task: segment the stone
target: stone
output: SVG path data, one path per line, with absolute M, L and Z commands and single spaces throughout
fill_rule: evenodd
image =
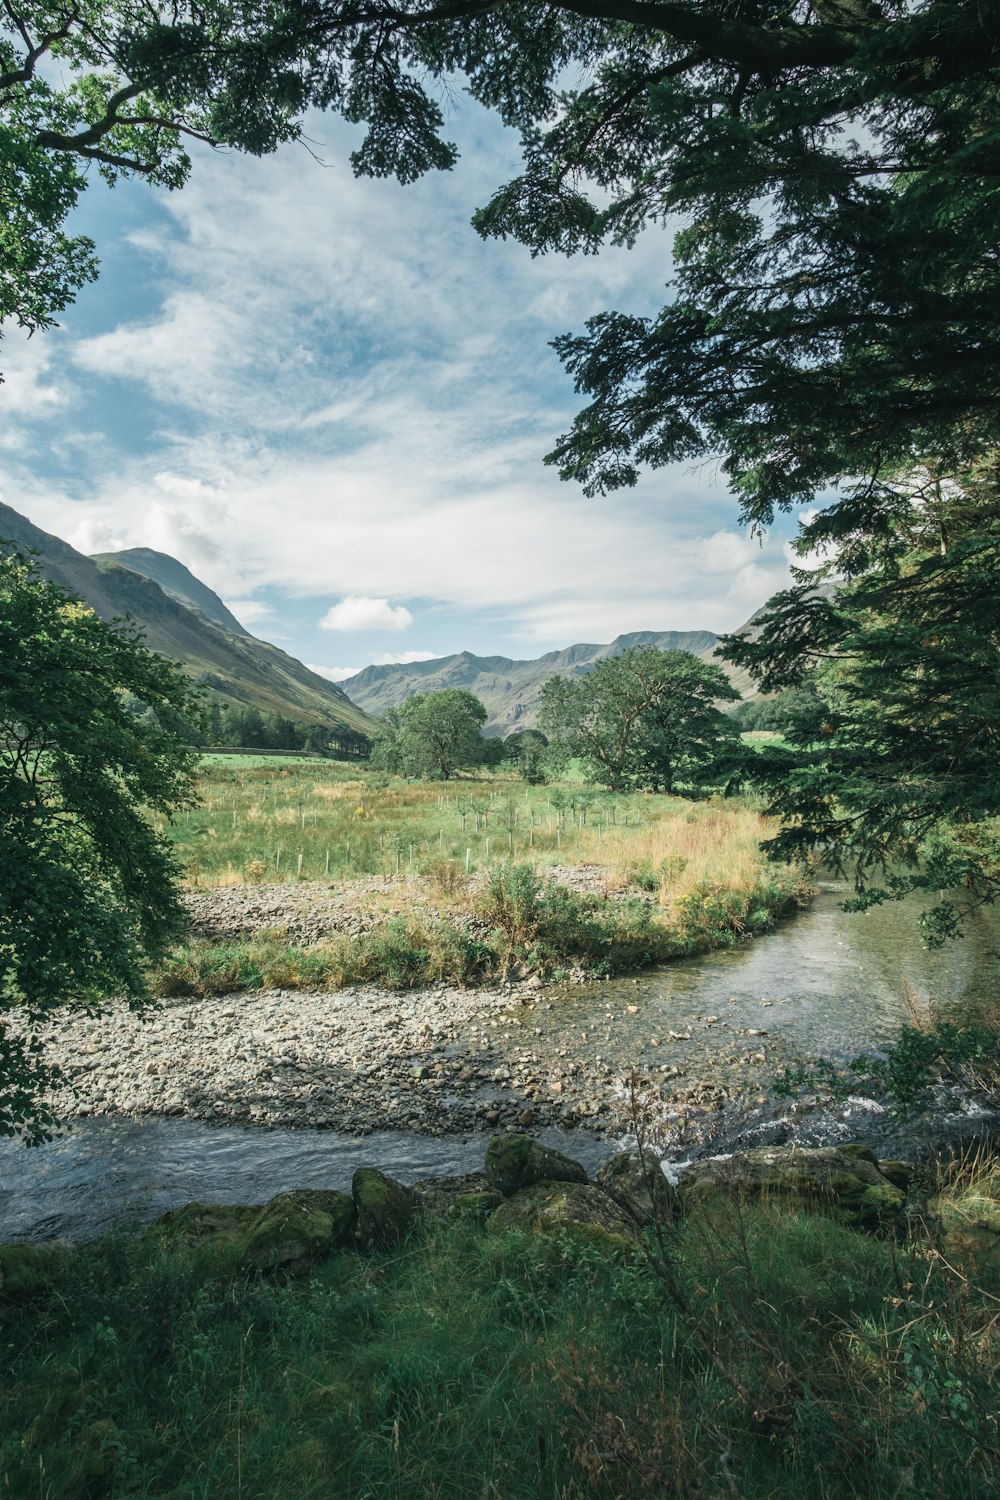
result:
M 988 1268 L 994 1271 L 1000 1267 L 1000 1177 L 984 1174 L 964 1183 L 960 1183 L 929 1199 L 926 1208 L 940 1223 L 945 1257 L 967 1266 L 979 1273 Z
M 644 1243 L 639 1227 L 602 1188 L 576 1181 L 540 1181 L 518 1191 L 492 1211 L 487 1221 L 488 1232 L 495 1233 L 516 1229 L 539 1235 L 569 1234 L 606 1252 L 635 1253 Z
M 352 1195 L 356 1211 L 355 1240 L 365 1249 L 394 1243 L 405 1231 L 419 1202 L 413 1191 L 373 1168 L 359 1168 L 352 1177 Z
M 675 1217 L 679 1207 L 676 1192 L 666 1178 L 655 1157 L 647 1157 L 645 1166 L 638 1151 L 625 1151 L 617 1154 L 604 1163 L 597 1173 L 596 1183 L 643 1227 L 659 1222 L 663 1224 Z
M 486 1175 L 489 1183 L 506 1197 L 523 1188 L 542 1181 L 565 1181 L 585 1184 L 588 1180 L 586 1171 L 581 1165 L 552 1148 L 546 1147 L 523 1134 L 491 1138 L 486 1151 Z
M 903 1210 L 906 1195 L 888 1180 L 869 1157 L 868 1148 L 846 1149 L 839 1147 L 799 1148 L 763 1147 L 744 1152 L 729 1158 L 695 1162 L 682 1174 L 677 1186 L 686 1210 L 724 1196 L 752 1196 L 794 1209 L 823 1209 L 846 1224 L 857 1227 L 873 1228 Z
M 116 1469 L 121 1449 L 121 1437 L 115 1424 L 107 1419 L 99 1419 L 85 1426 L 76 1439 L 76 1459 L 79 1476 L 87 1485 L 110 1479 Z
M 37 1242 L 0 1245 L 0 1301 L 19 1302 L 44 1294 L 61 1276 L 73 1256 L 73 1247 L 65 1241 L 51 1240 Z
M 355 1212 L 352 1196 L 340 1192 L 312 1189 L 303 1189 L 279 1195 L 269 1201 L 239 1243 L 240 1262 L 245 1266 L 263 1269 L 284 1268 L 293 1271 L 303 1271 L 318 1259 L 352 1242 Z
M 190 1249 L 197 1246 L 235 1253 L 237 1247 L 262 1212 L 262 1205 L 214 1205 L 192 1202 L 177 1210 L 171 1210 L 159 1217 L 150 1227 L 147 1234 L 171 1246 Z

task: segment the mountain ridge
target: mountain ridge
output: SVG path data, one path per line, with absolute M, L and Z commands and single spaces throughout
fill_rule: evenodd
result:
M 220 610 L 229 613 L 218 597 L 177 561 L 147 549 L 132 549 L 132 565 L 121 565 L 111 553 L 91 559 L 0 502 L 0 544 L 31 554 L 40 574 L 91 607 L 106 622 L 127 616 L 142 629 L 148 648 L 178 663 L 217 698 L 308 723 L 316 723 L 369 735 L 376 729 L 371 717 L 351 701 L 344 691 L 274 645 L 252 636 L 236 621 L 240 634 L 209 617 L 202 608 L 193 608 L 134 565 L 137 553 L 149 553 L 162 572 L 162 562 L 173 564 L 172 574 L 181 586 L 188 578 L 210 607 L 213 599 Z
M 480 657 L 467 650 L 420 662 L 368 666 L 341 683 L 352 700 L 374 716 L 380 716 L 416 692 L 461 688 L 471 692 L 484 703 L 488 716 L 483 733 L 497 737 L 535 726 L 542 685 L 555 675 L 584 676 L 601 659 L 616 656 L 633 646 L 653 645 L 662 650 L 682 649 L 710 661 L 719 637 L 710 631 L 695 631 L 640 631 L 621 634 L 609 643 L 576 643 L 532 659 L 519 660 L 502 656 Z

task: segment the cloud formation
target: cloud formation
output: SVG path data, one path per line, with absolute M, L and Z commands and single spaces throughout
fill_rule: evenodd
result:
M 104 324 L 92 312 L 86 337 L 69 327 L 49 336 L 66 372 L 58 383 L 33 352 L 18 389 L 27 420 L 61 407 L 51 440 L 76 445 L 60 471 L 44 467 L 37 437 L 4 477 L 4 499 L 85 551 L 147 545 L 176 556 L 254 625 L 268 608 L 285 645 L 302 659 L 326 654 L 316 621 L 330 596 L 342 598 L 322 619 L 323 631 L 405 631 L 417 612 L 435 651 L 378 656 L 379 640 L 352 640 L 355 661 L 420 660 L 468 647 L 518 656 L 638 629 L 735 628 L 789 576 L 780 528 L 760 545 L 735 526 L 736 505 L 716 475 L 674 467 L 644 477 L 636 490 L 590 500 L 541 462 L 571 420 L 578 401 L 547 341 L 605 307 L 648 313 L 659 304 L 669 266 L 668 237 L 647 232 L 632 251 L 612 248 L 596 257 L 532 259 L 518 244 L 479 241 L 468 216 L 510 172 L 516 146 L 469 105 L 455 125 L 467 157 L 455 172 L 428 178 L 403 191 L 393 182 L 356 181 L 346 163 L 352 129 L 325 119 L 309 122 L 311 138 L 330 142 L 327 169 L 293 146 L 264 161 L 204 153 L 183 193 L 149 196 L 148 223 L 122 249 L 141 270 L 142 301 L 121 307 L 107 282 L 87 291 L 88 300 L 109 296 Z M 139 403 L 124 442 L 111 436 L 121 402 Z M 359 668 L 315 667 L 336 682 Z
M 392 606 L 387 598 L 350 595 L 326 612 L 319 622 L 320 629 L 335 631 L 352 632 L 367 630 L 405 631 L 413 624 L 413 615 L 403 606 Z

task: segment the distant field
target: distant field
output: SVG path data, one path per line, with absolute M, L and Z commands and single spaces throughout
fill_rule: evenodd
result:
M 622 888 L 635 883 L 670 900 L 706 880 L 730 888 L 756 882 L 766 867 L 757 845 L 772 829 L 756 809 L 740 799 L 714 798 L 700 802 L 665 796 L 610 794 L 572 783 L 531 788 L 516 780 L 409 782 L 338 762 L 290 757 L 206 756 L 200 775 L 202 805 L 180 815 L 169 830 L 182 858 L 189 884 L 201 887 L 306 880 L 336 880 L 374 874 L 424 874 L 447 889 L 461 877 L 511 858 L 542 868 L 560 864 L 601 866 Z

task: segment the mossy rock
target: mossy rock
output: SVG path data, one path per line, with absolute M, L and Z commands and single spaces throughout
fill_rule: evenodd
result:
M 667 1222 L 675 1216 L 678 1210 L 677 1194 L 664 1175 L 655 1158 L 647 1158 L 645 1165 L 638 1151 L 625 1151 L 617 1154 L 604 1163 L 597 1173 L 596 1182 L 623 1209 L 642 1226 Z
M 981 1176 L 963 1184 L 959 1184 L 928 1200 L 928 1210 L 939 1222 L 946 1256 L 979 1270 L 989 1267 L 1000 1270 L 1000 1179 L 993 1176 Z
M 835 1147 L 815 1148 L 758 1148 L 728 1158 L 695 1162 L 682 1176 L 677 1188 L 686 1209 L 704 1206 L 723 1197 L 756 1197 L 791 1209 L 823 1210 L 851 1227 L 873 1228 L 902 1211 L 906 1196 L 869 1160 L 864 1147 L 860 1151 Z
M 914 1167 L 907 1163 L 895 1160 L 881 1160 L 877 1163 L 880 1173 L 902 1192 L 908 1193 L 910 1187 L 914 1177 Z
M 405 1231 L 418 1206 L 418 1200 L 413 1191 L 373 1168 L 359 1168 L 354 1174 L 352 1181 L 352 1195 L 356 1211 L 355 1238 L 360 1246 L 367 1248 L 391 1244 L 400 1238 Z
M 486 1149 L 486 1176 L 490 1185 L 506 1197 L 536 1183 L 562 1181 L 586 1184 L 588 1179 L 585 1169 L 577 1162 L 523 1134 L 514 1134 L 492 1138 Z
M 491 1207 L 501 1200 L 501 1194 L 490 1188 L 485 1173 L 471 1173 L 459 1175 L 430 1178 L 414 1184 L 412 1189 L 421 1212 L 432 1217 L 450 1217 L 470 1212 L 470 1204 L 484 1194 L 489 1195 Z
M 73 1246 L 63 1241 L 51 1240 L 37 1242 L 0 1245 L 0 1301 L 19 1302 L 44 1294 L 59 1280 L 73 1256 Z
M 96 1482 L 109 1480 L 117 1468 L 121 1444 L 120 1434 L 114 1423 L 107 1419 L 99 1419 L 84 1427 L 76 1439 L 76 1465 L 79 1478 L 88 1486 L 93 1486 Z
M 193 1202 L 177 1210 L 172 1210 L 159 1217 L 146 1232 L 146 1236 L 172 1253 L 185 1253 L 203 1260 L 208 1272 L 235 1272 L 240 1266 L 243 1242 L 262 1212 L 263 1205 L 215 1205 Z
M 294 1271 L 305 1270 L 316 1260 L 351 1242 L 355 1215 L 353 1199 L 345 1193 L 312 1189 L 301 1189 L 276 1196 L 267 1203 L 238 1245 L 241 1265 L 263 1269 L 283 1268 Z
M 569 1233 L 576 1239 L 593 1245 L 606 1252 L 618 1252 L 631 1256 L 644 1242 L 641 1232 L 633 1217 L 627 1213 L 601 1188 L 585 1183 L 561 1181 L 543 1181 L 521 1189 L 496 1208 L 487 1221 L 487 1229 L 494 1234 L 516 1229 L 539 1235 Z
M 484 1219 L 505 1201 L 499 1190 L 487 1188 L 482 1190 L 469 1192 L 457 1195 L 454 1201 L 455 1212 L 462 1217 L 476 1219 Z

